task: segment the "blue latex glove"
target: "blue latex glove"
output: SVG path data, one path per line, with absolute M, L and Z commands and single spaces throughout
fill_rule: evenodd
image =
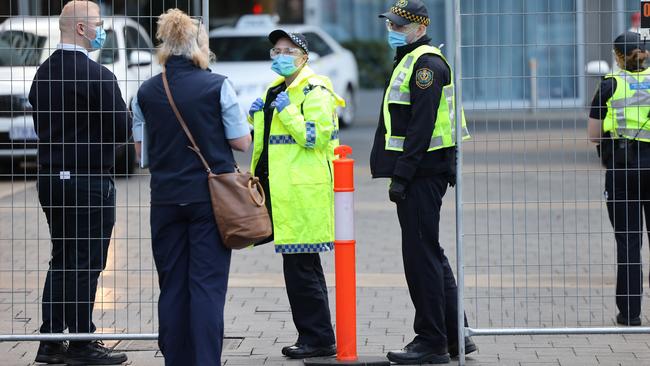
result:
M 262 110 L 264 106 L 264 102 L 261 98 L 257 98 L 252 104 L 250 110 L 249 109 L 249 114 L 252 118 L 254 114 L 255 113 Z
M 283 109 L 287 107 L 291 103 L 288 95 L 286 92 L 282 92 L 276 97 L 275 104 L 276 108 L 278 112 L 282 112 Z

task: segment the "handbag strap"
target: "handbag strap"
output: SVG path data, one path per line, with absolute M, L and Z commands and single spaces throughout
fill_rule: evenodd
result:
M 208 174 L 212 173 L 211 169 L 209 165 L 202 154 L 191 133 L 189 129 L 175 103 L 171 94 L 171 93 L 166 75 L 166 70 L 163 65 L 162 72 L 162 78 L 165 91 L 167 97 L 172 109 L 174 112 L 179 123 L 193 146 L 187 146 L 192 150 L 198 155 L 204 166 Z

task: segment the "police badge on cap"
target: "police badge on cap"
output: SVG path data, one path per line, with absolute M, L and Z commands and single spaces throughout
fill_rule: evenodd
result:
M 399 0 L 389 9 L 391 10 L 378 16 L 381 18 L 386 18 L 397 25 L 402 26 L 412 23 L 418 23 L 426 26 L 430 25 L 430 21 L 426 7 L 421 0 Z

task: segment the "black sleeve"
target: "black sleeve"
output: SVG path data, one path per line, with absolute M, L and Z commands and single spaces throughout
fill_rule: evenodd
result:
M 604 120 L 607 114 L 607 103 L 612 96 L 616 88 L 616 80 L 613 78 L 604 78 L 597 89 L 591 104 L 591 107 L 589 117 L 599 120 Z
M 102 117 L 102 130 L 104 141 L 120 144 L 125 144 L 129 141 L 132 125 L 132 119 L 131 112 L 129 111 L 123 98 L 116 78 L 114 74 L 104 67 L 102 67 L 100 98 L 101 102 L 100 108 Z
M 408 181 L 412 180 L 422 159 L 428 150 L 433 132 L 442 93 L 444 86 L 450 83 L 450 70 L 443 59 L 434 55 L 424 55 L 418 59 L 409 83 L 411 96 L 411 116 L 406 131 L 403 152 L 398 159 L 393 173 L 394 177 Z

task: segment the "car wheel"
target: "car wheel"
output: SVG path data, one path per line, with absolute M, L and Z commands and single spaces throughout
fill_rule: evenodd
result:
M 120 176 L 127 176 L 133 173 L 135 168 L 135 149 L 133 143 L 129 143 L 129 144 L 118 147 L 115 152 L 115 160 L 114 171 L 115 175 Z
M 353 124 L 355 116 L 356 110 L 355 95 L 352 86 L 348 86 L 345 93 L 342 97 L 346 102 L 346 108 L 339 108 L 339 123 L 342 128 L 348 128 Z

